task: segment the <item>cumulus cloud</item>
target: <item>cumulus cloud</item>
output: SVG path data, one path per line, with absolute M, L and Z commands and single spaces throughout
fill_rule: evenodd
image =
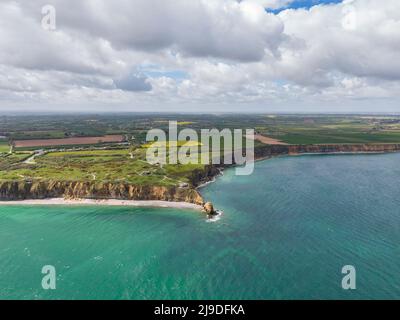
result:
M 51 4 L 57 9 L 58 27 L 87 34 L 97 39 L 105 39 L 118 49 L 125 49 L 151 51 L 172 48 L 180 52 L 191 56 L 224 58 L 236 60 L 250 61 L 259 60 L 263 57 L 266 50 L 275 50 L 282 39 L 283 24 L 279 18 L 272 14 L 267 13 L 261 5 L 254 1 L 214 0 L 176 0 L 172 1 L 158 0 L 117 0 L 113 1 L 97 0 L 69 0 L 68 2 L 60 0 L 49 0 L 45 2 Z M 30 15 L 37 11 L 37 1 L 32 1 L 22 7 Z
M 45 31 L 41 26 L 41 18 L 40 13 L 35 15 L 28 15 L 24 12 L 23 5 L 13 1 L 7 1 L 0 4 L 0 63 L 5 65 L 31 69 L 68 71 L 80 73 L 105 73 L 110 72 L 117 67 L 116 63 L 110 59 L 110 54 L 112 50 L 106 41 L 86 37 L 80 33 L 58 31 L 54 32 Z
M 278 63 L 279 68 L 289 77 L 302 82 L 319 82 L 323 85 L 330 85 L 333 73 L 338 72 L 359 77 L 371 77 L 385 79 L 400 80 L 400 60 L 396 59 L 400 51 L 400 3 L 395 0 L 386 0 L 384 6 L 381 1 L 371 0 L 357 0 L 348 3 L 332 6 L 317 6 L 309 10 L 285 10 L 280 15 L 285 25 L 285 33 L 295 41 L 301 41 L 302 45 L 283 51 L 282 58 Z
M 148 82 L 147 78 L 141 75 L 137 74 L 129 74 L 122 77 L 114 80 L 114 81 L 116 88 L 127 91 L 134 91 L 132 92 L 141 91 L 149 91 L 152 89 L 152 85 Z
M 49 105 L 58 101 L 82 105 L 103 104 L 130 105 L 133 109 L 145 106 L 162 108 L 168 105 L 181 106 L 182 110 L 199 111 L 211 104 L 219 106 L 222 112 L 248 105 L 260 111 L 275 106 L 281 108 L 302 108 L 308 105 L 323 106 L 342 105 L 365 105 L 368 109 L 378 100 L 390 105 L 399 103 L 400 71 L 400 1 L 393 0 L 361 0 L 345 1 L 339 4 L 317 5 L 309 9 L 286 9 L 277 14 L 268 13 L 266 8 L 272 9 L 290 7 L 292 0 L 111 0 L 42 0 L 20 1 L 5 0 L 0 3 L 0 110 L 12 100 L 27 105 L 34 103 Z M 41 7 L 48 4 L 54 5 L 57 13 L 57 30 L 47 31 L 41 27 Z M 139 71 L 152 69 L 146 74 Z

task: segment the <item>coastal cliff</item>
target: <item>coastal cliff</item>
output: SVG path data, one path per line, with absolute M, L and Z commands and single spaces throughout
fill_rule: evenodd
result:
M 205 182 L 212 180 L 219 172 L 218 168 L 210 165 L 200 169 L 194 170 L 189 178 L 190 183 L 182 186 L 135 185 L 122 182 L 73 181 L 41 180 L 30 180 L 0 181 L 0 201 L 8 201 L 34 199 L 58 198 L 73 199 L 106 199 L 129 200 L 155 200 L 175 202 L 186 202 L 199 205 L 203 205 L 204 201 L 200 194 L 195 188 Z
M 152 186 L 136 186 L 123 183 L 102 182 L 81 182 L 59 181 L 2 181 L 0 184 L 0 200 L 15 200 L 36 199 L 57 198 L 62 197 L 68 199 L 109 199 L 132 200 L 157 200 L 183 202 L 187 202 L 202 205 L 204 202 L 200 194 L 194 188 L 188 188 Z
M 328 154 L 333 153 L 379 153 L 400 152 L 400 144 L 326 144 L 322 145 L 271 145 L 259 147 L 255 149 L 255 158 L 258 159 L 275 156 L 282 155 L 291 155 L 313 153 L 324 153 Z
M 179 202 L 186 202 L 204 206 L 205 202 L 196 188 L 203 183 L 213 180 L 224 166 L 219 166 L 209 165 L 202 169 L 194 170 L 189 178 L 190 184 L 184 183 L 180 186 L 166 186 L 136 185 L 120 182 L 75 181 L 33 180 L 0 181 L 0 201 L 7 201 L 33 199 L 61 198 L 70 199 L 106 199 L 129 200 L 155 200 Z M 377 153 L 400 152 L 400 144 L 334 144 L 330 145 L 270 145 L 260 146 L 255 149 L 255 159 L 260 159 L 283 155 L 290 155 L 312 153 L 361 153 L 372 152 Z

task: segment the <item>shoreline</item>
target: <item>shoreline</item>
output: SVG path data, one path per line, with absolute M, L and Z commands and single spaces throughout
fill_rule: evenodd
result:
M 206 181 L 201 182 L 199 185 L 195 186 L 195 188 L 194 189 L 200 192 L 199 190 L 205 187 L 210 184 L 215 182 L 219 177 L 223 176 L 224 172 L 224 170 L 227 168 L 225 167 L 218 167 L 218 173 L 212 176 L 212 178 Z
M 204 206 L 188 202 L 182 201 L 176 202 L 160 200 L 131 200 L 109 199 L 75 199 L 53 198 L 48 198 L 46 199 L 35 199 L 13 200 L 0 200 L 0 207 L 5 206 L 52 206 L 50 205 L 58 206 L 66 205 L 69 206 L 119 206 L 142 207 L 165 208 L 186 209 L 200 211 L 204 212 Z M 359 150 L 355 151 L 347 151 L 308 152 L 288 153 L 259 155 L 254 157 L 254 162 L 259 162 L 281 157 L 291 157 L 317 155 L 333 155 L 382 154 L 398 153 L 400 150 L 386 151 L 363 151 Z M 224 174 L 224 170 L 230 168 L 237 166 L 233 164 L 227 166 L 219 167 L 216 173 L 209 179 L 205 181 L 200 181 L 199 185 L 193 187 L 198 192 L 201 197 L 201 189 L 214 182 Z M 203 198 L 204 203 L 206 202 Z
M 72 200 L 60 198 L 51 198 L 47 199 L 39 199 L 0 201 L 0 207 L 3 206 L 53 206 L 51 205 L 58 206 L 62 205 L 75 206 L 115 206 L 138 207 L 168 208 L 183 209 L 189 209 L 199 211 L 204 211 L 204 208 L 202 206 L 191 203 L 185 202 L 173 202 L 158 200 L 129 200 L 107 199 L 80 199 Z
M 273 159 L 273 158 L 286 157 L 310 156 L 319 155 L 374 155 L 383 154 L 400 153 L 400 151 L 353 151 L 355 152 L 348 151 L 338 152 L 340 151 L 336 152 L 315 152 L 299 153 L 281 154 L 277 154 L 259 157 L 255 158 L 254 162 L 256 162 Z

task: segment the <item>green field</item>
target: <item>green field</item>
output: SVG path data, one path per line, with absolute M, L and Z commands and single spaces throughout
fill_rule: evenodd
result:
M 126 114 L 73 115 L 23 116 L 4 116 L 0 118 L 1 135 L 6 135 L 15 140 L 20 139 L 35 139 L 96 136 L 101 136 L 109 134 L 121 134 L 127 136 L 139 145 L 146 143 L 146 133 L 151 129 L 157 128 L 168 132 L 169 121 L 177 121 L 180 129 L 191 128 L 200 133 L 200 129 L 254 129 L 259 133 L 292 144 L 364 143 L 400 143 L 400 115 L 331 115 L 311 114 L 307 115 L 239 114 L 162 114 L 128 113 Z
M 98 150 L 76 151 L 69 151 L 55 152 L 51 152 L 46 155 L 46 157 L 84 157 L 105 156 L 119 156 L 123 155 L 128 156 L 129 154 L 129 150 L 127 149 L 117 149 L 113 150 Z
M 66 133 L 62 131 L 52 130 L 44 131 L 46 130 L 40 130 L 36 131 L 23 131 L 11 132 L 9 133 L 10 137 L 14 140 L 25 140 L 44 139 L 53 139 L 64 138 L 68 137 Z
M 129 153 L 129 150 L 105 150 L 83 151 L 61 152 L 50 153 L 36 157 L 33 164 L 24 163 L 24 160 L 30 157 L 29 153 L 18 153 L 0 158 L 0 180 L 49 180 L 72 181 L 81 181 L 122 182 L 137 185 L 175 186 L 182 182 L 191 184 L 194 173 L 198 170 L 204 170 L 204 165 L 151 165 L 145 161 L 145 149 L 138 148 L 133 154 L 133 159 Z
M 239 115 L 231 114 L 227 115 L 141 114 L 120 115 L 38 116 L 0 117 L 1 135 L 12 137 L 36 138 L 51 137 L 103 135 L 113 133 L 123 133 L 127 135 L 130 146 L 126 146 L 110 143 L 100 149 L 98 145 L 64 146 L 51 147 L 52 151 L 25 162 L 33 153 L 19 149 L 13 154 L 8 154 L 9 148 L 7 140 L 0 140 L 0 180 L 40 180 L 122 182 L 137 185 L 176 186 L 183 182 L 191 184 L 195 176 L 204 169 L 204 165 L 151 165 L 146 160 L 146 152 L 151 144 L 145 140 L 148 130 L 156 128 L 165 130 L 168 134 L 168 121 L 178 121 L 180 129 L 191 128 L 200 133 L 201 129 L 254 129 L 258 133 L 291 144 L 335 144 L 400 143 L 400 116 L 317 115 Z M 201 146 L 196 142 L 189 142 L 190 146 Z M 187 141 L 178 141 L 178 146 L 184 145 Z M 255 147 L 266 146 L 257 141 Z M 225 145 L 221 140 L 221 149 Z
M 5 153 L 9 152 L 10 148 L 7 141 L 4 141 L 0 140 L 0 153 Z
M 388 132 L 372 133 L 355 131 L 341 132 L 333 132 L 324 130 L 320 130 L 307 130 L 307 132 L 300 130 L 288 130 L 282 135 L 270 135 L 271 137 L 278 138 L 284 142 L 291 144 L 347 144 L 380 143 L 400 143 L 400 132 Z
M 3 174 L 7 174 L 8 171 L 18 166 L 25 160 L 30 157 L 30 154 L 22 153 L 16 153 L 12 154 L 6 154 L 0 155 L 0 176 Z M 17 177 L 18 181 L 22 177 Z
M 351 116 L 344 117 L 330 116 L 295 117 L 291 116 L 281 116 L 283 117 L 268 118 L 269 125 L 263 126 L 259 126 L 255 129 L 260 133 L 267 136 L 278 139 L 289 144 L 346 144 L 391 143 L 400 143 L 400 117 L 389 118 L 385 117 L 378 117 L 374 118 Z

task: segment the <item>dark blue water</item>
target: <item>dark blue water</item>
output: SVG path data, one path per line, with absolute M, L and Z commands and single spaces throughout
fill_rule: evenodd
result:
M 224 176 L 201 190 L 205 198 L 211 201 L 225 213 L 218 221 L 210 222 L 199 212 L 172 209 L 96 207 L 0 207 L 0 298 L 37 299 L 311 299 L 400 299 L 400 154 L 375 155 L 308 156 L 277 158 L 257 163 L 254 174 L 247 177 L 235 176 L 235 170 L 226 170 Z M 57 272 L 57 290 L 46 291 L 41 288 L 41 267 L 46 264 L 55 265 Z M 343 265 L 353 265 L 356 269 L 356 290 L 344 291 L 341 286 Z

